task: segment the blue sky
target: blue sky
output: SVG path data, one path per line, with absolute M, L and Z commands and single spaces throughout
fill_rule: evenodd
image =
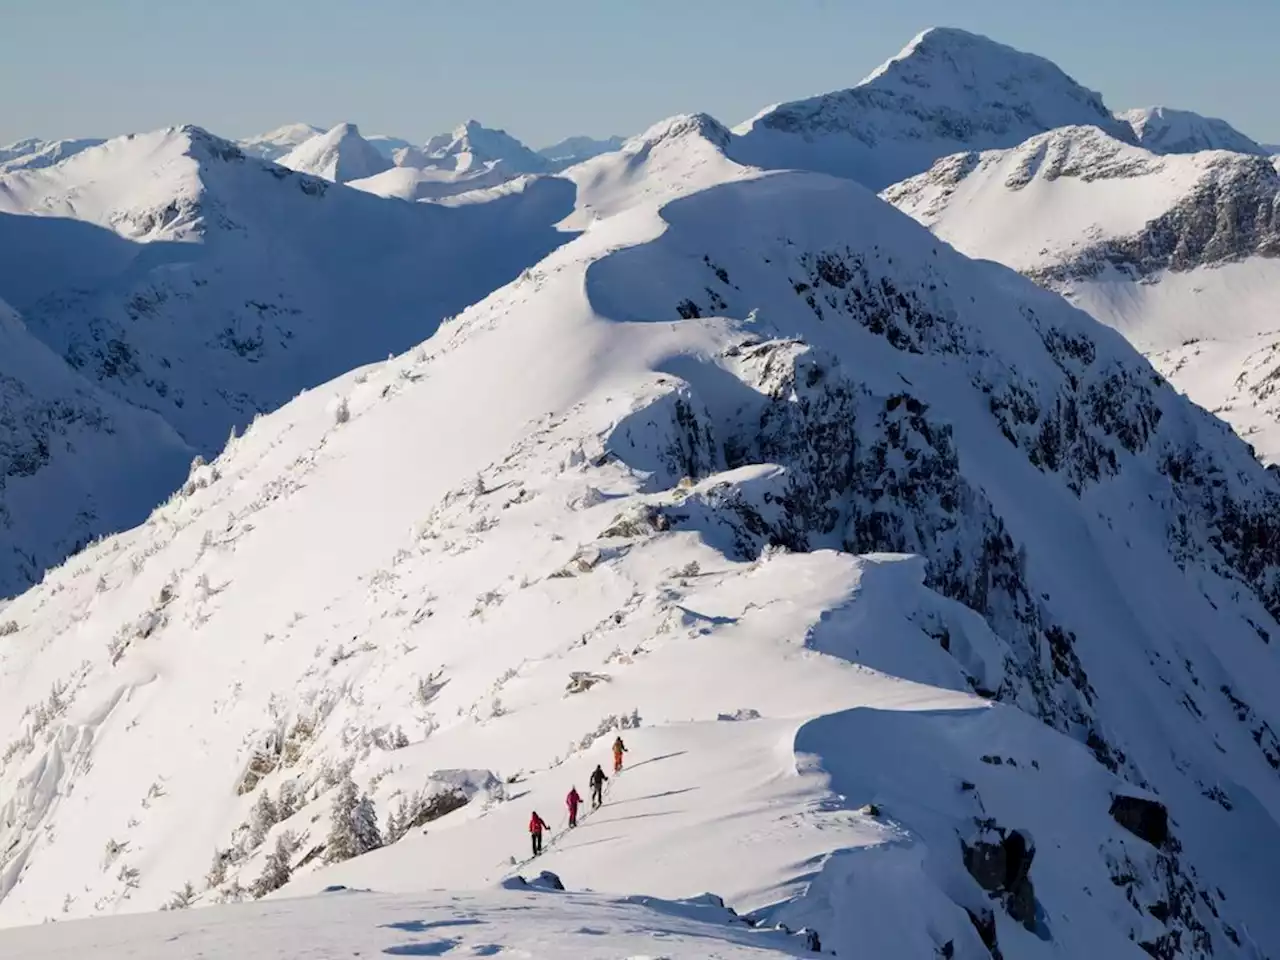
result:
M 0 144 L 22 137 L 104 136 L 191 121 L 228 137 L 241 137 L 296 120 L 323 125 L 353 119 L 365 133 L 387 133 L 418 141 L 472 117 L 540 146 L 570 134 L 631 134 L 672 113 L 702 110 L 734 125 L 767 104 L 850 86 L 928 25 L 960 26 L 1053 59 L 1080 82 L 1102 92 L 1112 109 L 1160 103 L 1223 116 L 1257 139 L 1280 143 L 1280 60 L 1273 51 L 1280 32 L 1280 0 L 1076 0 L 1073 4 L 1029 0 L 350 0 L 0 0 Z

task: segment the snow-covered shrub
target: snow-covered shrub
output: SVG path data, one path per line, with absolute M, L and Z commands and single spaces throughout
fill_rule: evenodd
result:
M 344 396 L 340 398 L 335 411 L 335 425 L 341 425 L 347 423 L 350 418 L 350 412 L 347 398 Z
M 182 890 L 174 892 L 170 901 L 161 908 L 163 910 L 176 910 L 189 908 L 196 897 L 196 892 L 189 882 L 185 882 Z
M 443 679 L 443 667 L 424 678 L 418 677 L 415 692 L 415 699 L 420 706 L 426 707 L 433 701 L 448 681 Z
M 17 633 L 20 629 L 16 621 L 10 620 L 0 624 L 0 637 L 10 636 Z

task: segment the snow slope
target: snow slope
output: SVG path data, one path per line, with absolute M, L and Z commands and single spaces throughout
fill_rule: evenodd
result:
M 294 123 L 285 125 L 263 134 L 237 141 L 237 145 L 248 155 L 268 160 L 277 160 L 305 142 L 325 132 L 322 128 L 308 124 Z
M 181 913 L 163 913 L 90 922 L 60 923 L 0 933 L 0 947 L 28 960 L 56 960 L 89 954 L 101 960 L 170 960 L 176 942 L 185 955 L 209 960 L 233 960 L 284 955 L 278 951 L 288 948 L 290 957 L 324 958 L 384 954 L 395 956 L 489 956 L 573 960 L 650 957 L 655 945 L 669 960 L 771 960 L 808 955 L 801 938 L 778 931 L 755 930 L 713 901 L 672 902 L 643 897 L 620 898 L 537 889 L 506 892 L 396 897 L 341 889 L 321 896 Z
M 351 186 L 376 195 L 407 200 L 439 200 L 469 192 L 493 188 L 525 175 L 549 173 L 557 167 L 503 131 L 487 128 L 471 119 L 450 133 L 433 137 L 422 148 L 408 147 L 395 153 L 396 168 L 352 181 Z
M 48 142 L 33 139 L 21 141 L 6 148 L 0 148 L 0 173 L 39 169 L 56 164 L 90 147 L 97 146 L 105 141 L 99 138 L 60 140 Z
M 920 34 L 903 50 L 853 88 L 767 108 L 738 129 L 732 155 L 743 163 L 769 168 L 801 168 L 852 178 L 877 191 L 926 170 L 939 158 L 961 151 L 1012 147 L 1035 134 L 1067 125 L 1094 124 L 1125 140 L 1133 137 L 1127 125 L 1110 114 L 1098 94 L 1081 86 L 1051 62 L 956 28 L 933 28 Z
M 1139 145 L 1156 153 L 1194 153 L 1209 150 L 1223 150 L 1239 153 L 1269 155 L 1269 151 L 1221 119 L 1207 117 L 1191 112 L 1159 106 L 1129 110 L 1119 115 L 1132 129 Z
M 351 123 L 342 123 L 305 141 L 277 160 L 281 166 L 330 181 L 343 183 L 372 176 L 392 167 L 392 161 L 360 135 L 358 127 Z
M 194 452 L 157 416 L 125 405 L 89 383 L 33 336 L 10 306 L 0 301 L 0 596 L 9 596 L 40 580 L 41 573 L 98 536 L 138 523 L 181 482 Z
M 809 173 L 759 174 L 723 157 L 724 128 L 698 116 L 665 123 L 579 181 L 589 229 L 401 355 L 354 371 L 258 420 L 143 525 L 91 548 L 5 608 L 21 630 L 0 646 L 0 729 L 20 731 L 0 756 L 0 923 L 153 909 L 189 883 L 198 903 L 243 897 L 278 846 L 295 871 L 280 897 L 337 883 L 403 890 L 437 884 L 493 890 L 521 871 L 531 809 L 554 825 L 546 858 L 570 888 L 675 899 L 710 890 L 762 922 L 812 926 L 839 955 L 1003 957 L 1248 957 L 1280 953 L 1280 741 L 1277 737 L 1280 491 L 1229 430 L 1179 396 L 1117 335 L 1006 269 L 967 260 L 853 182 Z M 398 843 L 322 868 L 334 786 L 350 774 Z M 616 728 L 628 740 L 627 768 L 575 833 L 560 830 L 562 795 L 604 757 Z M 277 824 L 263 796 L 296 809 Z
M 475 302 L 572 236 L 553 226 L 573 209 L 573 186 L 550 181 L 451 211 L 386 201 L 246 157 L 235 146 L 188 126 L 110 141 L 51 168 L 0 177 L 0 295 L 23 314 L 29 332 L 76 370 L 61 377 L 99 388 L 134 407 L 159 414 L 194 453 L 215 454 L 231 430 L 356 364 L 402 350 L 431 334 L 439 320 Z M 77 496 L 43 501 L 37 526 L 32 513 L 21 546 L 26 558 L 0 573 L 0 596 L 16 589 L 89 536 L 138 522 L 182 477 L 171 468 L 152 472 L 136 490 L 153 498 L 122 512 Z M 79 444 L 59 456 L 74 459 L 86 495 L 101 478 L 105 495 L 115 468 L 90 456 L 91 445 Z M 170 456 L 167 439 L 139 462 Z
M 1267 157 L 1220 151 L 1161 156 L 1114 139 L 1093 127 L 1072 127 L 1040 135 L 1011 150 L 961 154 L 941 160 L 928 172 L 887 189 L 883 196 L 966 253 L 1003 262 L 1057 290 L 1107 324 L 1121 331 L 1193 400 L 1227 419 L 1271 463 L 1280 455 L 1280 419 L 1269 400 L 1272 365 L 1267 361 L 1279 330 L 1280 260 L 1280 174 Z
M 621 148 L 627 138 L 616 136 L 597 139 L 586 136 L 572 136 L 536 152 L 548 161 L 557 169 L 562 169 L 604 153 L 613 152 Z

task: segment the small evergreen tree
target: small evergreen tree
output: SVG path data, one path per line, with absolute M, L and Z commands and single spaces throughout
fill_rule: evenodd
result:
M 255 898 L 260 898 L 284 886 L 289 880 L 291 876 L 290 862 L 293 850 L 293 839 L 289 831 L 285 831 L 278 837 L 274 850 L 267 857 L 263 873 L 254 884 L 252 892 Z
M 298 795 L 296 785 L 293 780 L 286 780 L 281 784 L 277 803 L 277 813 L 279 821 L 284 821 L 294 815 L 298 808 Z
M 378 827 L 376 810 L 368 795 L 359 796 L 353 780 L 348 776 L 339 785 L 333 801 L 331 827 L 325 853 L 326 861 L 330 863 L 341 862 L 382 846 L 382 838 Z
M 365 853 L 378 848 L 382 846 L 382 838 L 379 830 L 376 811 L 373 802 L 367 795 L 363 795 L 355 808 L 353 826 L 356 839 L 357 855 Z
M 270 830 L 280 819 L 278 809 L 264 786 L 250 814 L 249 827 L 249 840 L 251 849 L 255 849 L 262 844 Z
M 358 854 L 354 829 L 354 815 L 359 802 L 355 782 L 348 776 L 339 783 L 333 800 L 331 812 L 331 826 L 325 852 L 325 860 L 330 863 L 337 863 L 351 858 Z

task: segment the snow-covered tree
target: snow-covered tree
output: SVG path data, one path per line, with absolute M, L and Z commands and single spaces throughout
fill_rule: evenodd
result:
M 287 820 L 297 811 L 299 804 L 299 797 L 295 782 L 287 779 L 280 786 L 277 804 L 277 813 L 279 821 Z
M 355 808 L 353 827 L 357 843 L 357 855 L 382 847 L 382 838 L 379 830 L 376 811 L 373 802 L 368 796 L 364 794 Z
M 262 844 L 270 830 L 280 819 L 279 810 L 271 798 L 265 787 L 251 811 L 249 821 L 249 841 L 252 849 Z
M 293 836 L 285 830 L 277 839 L 276 846 L 266 860 L 263 873 L 254 884 L 252 892 L 255 898 L 260 898 L 285 885 L 291 877 L 291 868 L 290 863 L 294 847 Z
M 366 796 L 360 796 L 353 780 L 348 775 L 338 786 L 333 802 L 331 826 L 325 854 L 326 862 L 333 863 L 340 862 L 382 846 L 382 840 L 378 829 L 376 813 L 372 801 Z

